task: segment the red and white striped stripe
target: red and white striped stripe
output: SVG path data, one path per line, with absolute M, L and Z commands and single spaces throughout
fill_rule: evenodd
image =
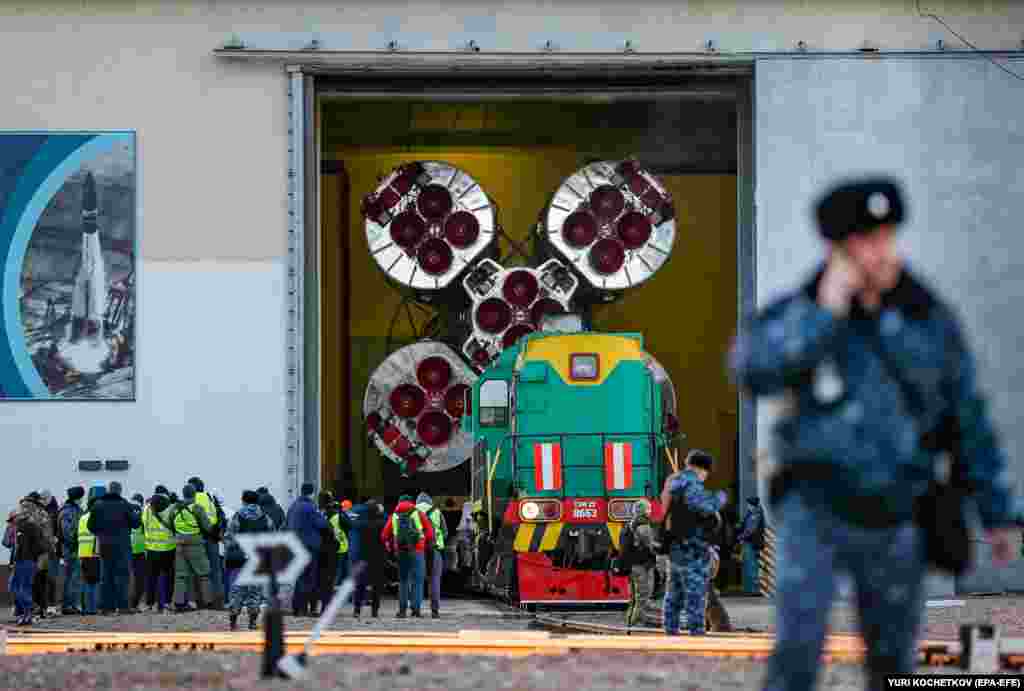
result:
M 562 486 L 562 473 L 560 443 L 536 443 L 534 447 L 535 475 L 535 482 L 538 490 L 559 490 Z
M 632 450 L 630 442 L 606 442 L 605 447 L 605 474 L 606 490 L 626 490 L 632 485 Z

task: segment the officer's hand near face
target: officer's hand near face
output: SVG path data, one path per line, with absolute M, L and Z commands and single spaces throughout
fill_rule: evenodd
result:
M 818 304 L 829 310 L 838 318 L 845 318 L 848 313 L 852 299 L 865 287 L 865 278 L 864 273 L 856 263 L 837 245 L 831 245 L 829 251 L 828 265 L 819 286 L 818 297 Z

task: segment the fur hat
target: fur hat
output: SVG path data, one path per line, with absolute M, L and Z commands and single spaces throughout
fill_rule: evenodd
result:
M 258 492 L 250 490 L 245 490 L 242 495 L 242 502 L 245 504 L 260 504 L 260 500 L 261 498 Z
M 870 232 L 879 226 L 889 224 L 896 225 L 902 223 L 905 217 L 905 204 L 899 184 L 887 177 L 868 178 L 845 180 L 835 185 L 817 202 L 815 211 L 820 233 L 825 238 L 835 242 L 841 241 L 851 234 Z
M 315 486 L 311 483 L 302 483 L 301 490 L 301 496 L 312 496 L 315 492 Z
M 84 488 L 80 486 L 75 486 L 77 487 L 72 487 L 67 490 L 67 496 L 69 501 L 76 501 L 80 500 L 85 496 L 85 492 Z

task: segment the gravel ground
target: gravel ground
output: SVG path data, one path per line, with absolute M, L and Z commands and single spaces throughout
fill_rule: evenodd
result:
M 251 688 L 282 689 L 565 689 L 570 682 L 574 688 L 599 690 L 624 688 L 743 689 L 757 688 L 764 673 L 764 662 L 662 655 L 581 653 L 567 656 L 522 659 L 439 656 L 319 656 L 311 659 L 311 679 L 304 682 L 277 681 L 264 685 L 259 679 L 259 655 L 242 653 L 145 653 L 55 655 L 0 658 L 0 689 L 247 689 Z M 353 620 L 349 609 L 332 629 L 453 631 L 458 629 L 523 630 L 529 626 L 529 617 L 485 601 L 461 600 L 444 603 L 442 619 L 396 620 L 394 602 L 385 602 L 380 619 Z M 201 612 L 178 615 L 147 614 L 121 617 L 60 617 L 40 622 L 33 630 L 146 631 L 205 631 L 226 629 L 226 612 Z M 1024 598 L 973 598 L 956 607 L 927 608 L 927 636 L 955 639 L 960 623 L 988 621 L 1001 625 L 1005 636 L 1024 637 Z M 726 600 L 735 625 L 760 630 L 772 630 L 774 613 L 769 602 L 742 598 Z M 863 689 L 864 677 L 857 665 L 830 665 L 822 668 L 821 689 Z M 832 631 L 856 631 L 856 616 L 848 606 L 836 605 L 832 620 Z M 621 622 L 622 613 L 564 613 L 565 617 L 612 623 Z M 287 619 L 288 630 L 309 630 L 313 619 Z M 920 673 L 958 673 L 953 668 L 920 668 Z

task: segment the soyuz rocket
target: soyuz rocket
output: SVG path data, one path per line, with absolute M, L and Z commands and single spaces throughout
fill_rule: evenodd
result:
M 95 178 L 91 172 L 86 175 L 83 185 L 81 263 L 75 278 L 72 292 L 71 321 L 69 326 L 68 339 L 72 344 L 85 339 L 97 344 L 103 340 L 103 314 L 107 293 L 107 278 L 98 229 L 98 207 Z

